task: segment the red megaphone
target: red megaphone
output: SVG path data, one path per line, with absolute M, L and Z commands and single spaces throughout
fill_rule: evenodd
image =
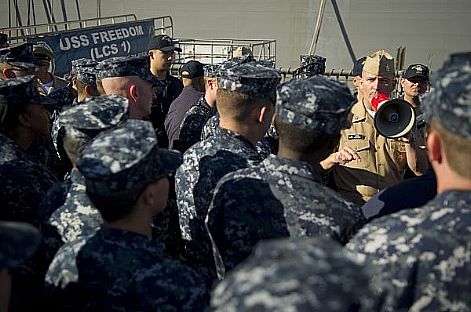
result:
M 373 110 L 376 111 L 377 111 L 379 105 L 383 102 L 389 100 L 389 96 L 387 94 L 383 93 L 378 93 L 372 100 L 371 102 Z

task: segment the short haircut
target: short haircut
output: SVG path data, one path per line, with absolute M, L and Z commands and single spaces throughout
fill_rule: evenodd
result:
M 450 168 L 457 174 L 468 179 L 471 179 L 471 141 L 454 134 L 447 130 L 437 121 L 433 120 L 430 125 L 431 129 L 436 131 L 439 135 L 443 143 L 444 152 L 446 155 Z
M 96 87 L 97 91 L 100 96 L 105 95 L 106 95 L 106 93 L 103 87 L 102 82 L 97 80 L 96 83 Z
M 105 221 L 110 222 L 116 221 L 124 217 L 129 214 L 132 210 L 142 192 L 147 185 L 134 189 L 127 190 L 122 192 L 116 193 L 109 195 L 103 195 L 86 192 L 93 204 L 99 211 L 102 217 Z
M 275 127 L 279 136 L 280 147 L 282 146 L 290 150 L 305 154 L 311 154 L 317 152 L 327 152 L 332 153 L 338 144 L 340 139 L 340 132 L 335 134 L 322 134 L 309 132 L 299 128 L 289 123 L 284 122 L 275 117 Z
M 234 120 L 241 122 L 246 120 L 250 115 L 254 107 L 258 106 L 262 100 L 266 100 L 266 98 L 248 95 L 247 94 L 235 91 L 230 91 L 223 89 L 219 88 L 217 91 L 217 103 L 218 111 L 221 115 L 229 117 Z
M 92 88 L 93 93 L 99 94 L 99 93 L 98 89 L 97 84 L 91 84 L 87 82 L 84 82 L 80 80 L 77 80 L 76 84 L 77 88 L 77 92 L 79 95 L 83 95 L 85 92 L 85 87 L 88 86 Z

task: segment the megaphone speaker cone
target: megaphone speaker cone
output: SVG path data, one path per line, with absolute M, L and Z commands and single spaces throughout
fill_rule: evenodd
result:
M 413 129 L 416 118 L 414 108 L 406 101 L 399 99 L 391 99 L 380 104 L 375 115 L 374 122 L 375 127 L 380 134 L 389 138 L 397 138 L 405 136 Z

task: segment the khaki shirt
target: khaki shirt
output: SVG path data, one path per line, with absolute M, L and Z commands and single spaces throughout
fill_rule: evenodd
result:
M 334 168 L 334 179 L 339 192 L 348 200 L 356 204 L 361 205 L 372 197 L 382 189 L 395 184 L 403 180 L 405 169 L 407 166 L 405 143 L 394 140 L 385 138 L 377 132 L 374 126 L 374 120 L 368 113 L 362 101 L 356 103 L 352 109 L 352 124 L 350 128 L 341 131 L 341 136 L 339 150 L 346 146 L 350 147 L 357 152 L 360 158 L 359 160 L 353 160 L 344 165 L 336 165 Z

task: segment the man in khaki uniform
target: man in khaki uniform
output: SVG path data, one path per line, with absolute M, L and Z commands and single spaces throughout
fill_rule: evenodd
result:
M 414 170 L 417 166 L 416 152 L 417 148 L 411 141 L 406 142 L 399 140 L 388 139 L 378 133 L 374 126 L 374 112 L 370 101 L 380 93 L 390 94 L 395 88 L 395 75 L 394 60 L 392 56 L 382 49 L 368 56 L 364 64 L 360 85 L 363 98 L 352 107 L 352 123 L 351 127 L 342 131 L 338 151 L 332 154 L 325 160 L 320 163 L 325 170 L 333 167 L 333 177 L 339 192 L 348 200 L 359 205 L 363 204 L 383 188 L 393 185 L 403 180 L 405 170 L 408 165 Z

